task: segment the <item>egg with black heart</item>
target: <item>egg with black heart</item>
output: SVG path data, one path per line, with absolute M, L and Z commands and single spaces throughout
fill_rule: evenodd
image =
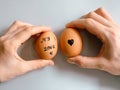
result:
M 60 47 L 63 54 L 68 57 L 71 57 L 79 55 L 82 50 L 82 40 L 79 30 L 72 28 L 66 28 L 62 33 L 60 37 Z

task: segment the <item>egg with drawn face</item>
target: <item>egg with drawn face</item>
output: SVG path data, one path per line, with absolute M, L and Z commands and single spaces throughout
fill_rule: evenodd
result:
M 48 60 L 53 58 L 56 54 L 58 49 L 57 40 L 57 39 L 53 32 L 49 31 L 47 32 L 45 32 L 41 34 L 40 35 L 36 42 L 36 50 L 38 54 L 41 59 L 45 59 Z
M 62 33 L 60 39 L 60 47 L 63 54 L 68 57 L 71 57 L 79 55 L 82 49 L 82 39 L 79 31 L 75 29 L 71 28 L 66 28 Z

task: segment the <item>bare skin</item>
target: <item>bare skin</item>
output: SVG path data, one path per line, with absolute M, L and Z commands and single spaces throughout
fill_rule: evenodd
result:
M 54 62 L 51 60 L 42 60 L 40 59 L 36 60 L 32 60 L 28 61 L 24 60 L 20 57 L 19 57 L 17 53 L 17 49 L 19 48 L 22 43 L 23 43 L 33 35 L 40 33 L 45 32 L 50 30 L 50 28 L 45 26 L 34 26 L 30 24 L 18 21 L 15 21 L 8 29 L 0 38 L 0 82 L 3 82 L 15 77 L 19 75 L 21 75 L 30 71 L 44 67 L 50 65 L 50 66 L 54 65 Z
M 81 55 L 74 57 L 70 58 L 69 57 L 67 61 L 70 63 L 75 64 L 82 68 L 86 68 L 95 69 L 103 70 L 110 73 L 111 74 L 116 75 L 120 75 L 120 27 L 105 10 L 104 8 L 100 8 L 87 14 L 82 17 L 81 19 L 75 20 L 67 24 L 66 27 L 77 28 L 86 30 L 95 35 L 103 42 L 103 45 L 100 52 L 98 56 L 94 57 L 90 57 L 82 56 Z

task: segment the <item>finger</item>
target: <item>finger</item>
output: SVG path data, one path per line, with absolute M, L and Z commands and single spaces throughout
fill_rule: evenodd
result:
M 84 29 L 91 33 L 95 35 L 99 38 L 104 42 L 105 40 L 107 30 L 105 26 L 104 26 L 98 22 L 92 19 L 88 18 L 89 19 L 79 19 L 71 22 L 66 25 L 67 28 L 75 28 Z
M 24 42 L 28 39 L 33 35 L 44 32 L 49 31 L 50 31 L 50 27 L 42 26 L 31 26 L 33 27 L 29 27 L 25 29 L 21 30 L 21 32 L 17 33 L 14 38 L 16 39 L 14 41 L 18 42 L 20 44 Z
M 91 19 L 95 20 L 100 23 L 106 26 L 111 26 L 110 22 L 106 19 L 92 11 L 93 12 L 91 12 L 86 15 L 82 17 L 85 18 L 93 18 Z
M 25 30 L 27 31 L 32 34 L 31 35 L 31 36 L 42 32 L 50 31 L 52 29 L 50 27 L 44 26 L 33 26 Z
M 15 35 L 21 31 L 22 30 L 26 29 L 26 26 L 22 26 L 22 27 L 17 29 L 17 30 L 13 32 L 8 34 L 8 32 L 6 36 L 5 34 L 6 37 L 10 39 L 14 39 Z
M 33 26 L 33 25 L 28 23 L 16 20 L 17 21 L 14 21 L 12 25 L 11 25 L 9 29 L 14 29 L 18 28 L 22 26 Z
M 51 60 L 34 60 L 30 61 L 25 61 L 24 65 L 23 63 L 22 70 L 23 68 L 24 72 L 28 72 L 33 70 L 42 68 L 48 66 L 54 66 L 54 62 Z
M 68 60 L 67 61 L 72 64 L 75 64 L 82 68 L 90 68 L 93 69 L 91 68 L 96 69 L 105 70 L 105 62 L 103 62 L 103 58 L 97 57 L 91 57 L 79 56 L 75 56 L 77 57 L 68 58 Z
M 23 22 L 16 20 L 18 21 L 14 21 L 12 25 L 11 25 L 5 33 L 10 33 L 14 31 L 17 31 L 20 27 L 29 26 L 33 26 L 31 24 Z
M 110 21 L 114 22 L 114 21 L 108 12 L 102 7 L 100 8 L 99 8 L 96 10 L 95 11 L 97 14 L 101 16 Z

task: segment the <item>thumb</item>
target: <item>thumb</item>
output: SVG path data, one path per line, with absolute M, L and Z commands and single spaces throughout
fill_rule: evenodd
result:
M 68 58 L 68 60 L 67 61 L 72 64 L 75 64 L 81 67 L 82 68 L 91 68 L 103 70 L 105 67 L 104 63 L 103 62 L 104 59 L 101 57 L 93 57 L 79 56 L 75 56 L 77 57 Z
M 51 60 L 40 60 L 42 59 L 38 60 L 26 61 L 25 62 L 24 66 L 25 72 L 31 71 L 37 69 L 42 68 L 46 66 L 53 66 L 54 64 L 55 63 Z

